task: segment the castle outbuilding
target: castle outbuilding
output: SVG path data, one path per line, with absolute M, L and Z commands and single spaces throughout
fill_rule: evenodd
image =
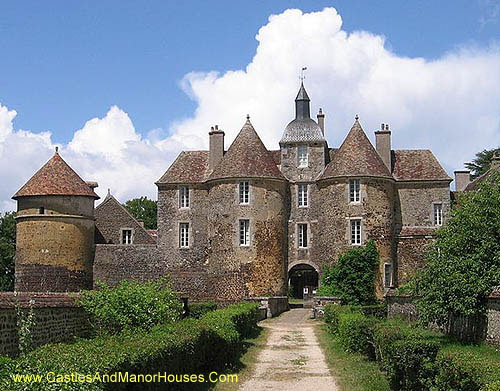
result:
M 175 287 L 194 300 L 215 300 L 226 303 L 249 297 L 286 295 L 290 285 L 296 296 L 308 295 L 318 287 L 323 267 L 335 263 L 340 253 L 374 240 L 380 255 L 380 266 L 377 274 L 376 291 L 379 297 L 388 289 L 405 283 L 424 263 L 424 251 L 437 229 L 445 222 L 450 206 L 450 179 L 430 150 L 392 150 L 389 126 L 385 123 L 375 133 L 376 147 L 371 144 L 357 116 L 342 144 L 337 149 L 328 146 L 324 112 L 320 109 L 316 121 L 311 118 L 309 97 L 302 83 L 295 101 L 296 116 L 285 128 L 277 150 L 267 150 L 248 117 L 227 152 L 224 148 L 225 133 L 215 125 L 209 132 L 209 151 L 183 151 L 156 183 L 158 190 L 158 234 L 156 243 L 110 194 L 95 210 L 97 233 L 93 263 L 93 278 L 115 285 L 124 277 L 144 281 L 169 274 Z M 19 202 L 20 255 L 17 287 L 27 283 L 28 264 L 44 265 L 37 253 L 44 246 L 30 243 L 32 251 L 24 251 L 26 232 L 23 222 L 38 221 L 39 217 L 22 217 L 26 208 L 22 190 L 16 196 Z M 97 196 L 80 178 L 70 174 L 67 179 L 86 187 L 87 195 L 70 192 L 89 208 Z M 50 258 L 55 267 L 64 265 L 68 271 L 89 258 L 75 253 L 73 257 L 67 257 L 65 263 L 57 257 Z M 94 242 L 85 244 L 88 254 L 93 253 Z M 57 240 L 62 243 L 71 239 L 61 233 Z M 33 288 L 43 288 L 51 285 L 31 284 Z M 59 234 L 56 227 L 46 235 Z

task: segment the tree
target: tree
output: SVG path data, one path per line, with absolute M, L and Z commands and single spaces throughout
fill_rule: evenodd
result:
M 487 297 L 495 286 L 500 285 L 500 176 L 495 173 L 492 181 L 482 183 L 477 191 L 465 193 L 460 196 L 457 208 L 452 211 L 450 221 L 438 231 L 436 240 L 427 255 L 427 263 L 411 283 L 413 292 L 417 298 L 417 304 L 420 316 L 424 322 L 434 322 L 441 326 L 445 326 L 456 317 L 479 317 L 485 315 Z
M 489 169 L 492 158 L 495 153 L 500 153 L 500 147 L 495 149 L 487 150 L 486 149 L 480 152 L 476 153 L 475 157 L 472 162 L 465 163 L 466 168 L 471 171 L 472 178 L 475 178 L 485 173 Z
M 318 294 L 325 294 L 341 297 L 342 304 L 353 305 L 367 305 L 376 302 L 375 291 L 375 276 L 379 258 L 379 254 L 373 241 L 369 241 L 364 247 L 356 248 L 351 249 L 345 253 L 340 255 L 337 264 L 323 269 L 322 285 L 319 289 Z
M 123 205 L 133 217 L 144 222 L 145 229 L 157 229 L 157 201 L 151 200 L 146 197 L 140 197 L 128 201 Z
M 0 291 L 12 291 L 14 287 L 14 264 L 16 244 L 16 233 L 15 212 L 8 212 L 3 215 L 0 214 Z

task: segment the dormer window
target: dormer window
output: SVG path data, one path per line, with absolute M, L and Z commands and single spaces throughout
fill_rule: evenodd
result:
M 189 188 L 186 186 L 180 186 L 179 189 L 179 208 L 189 208 L 190 206 Z
M 308 146 L 306 145 L 298 145 L 297 153 L 298 155 L 298 167 L 308 167 Z
M 359 203 L 360 201 L 360 180 L 358 179 L 353 179 L 349 180 L 349 202 L 352 203 Z
M 128 245 L 133 244 L 133 230 L 129 228 L 122 228 L 121 233 L 121 244 Z

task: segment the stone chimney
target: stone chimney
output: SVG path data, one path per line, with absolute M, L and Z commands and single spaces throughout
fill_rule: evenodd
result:
M 470 177 L 470 171 L 466 170 L 460 170 L 458 171 L 454 171 L 455 179 L 455 190 L 458 191 L 464 191 L 468 184 L 471 182 Z
M 381 124 L 381 130 L 375 131 L 376 141 L 376 150 L 389 170 L 390 173 L 392 168 L 391 165 L 391 132 L 388 124 Z
M 224 135 L 225 135 L 223 131 L 218 129 L 218 125 L 213 126 L 215 127 L 211 127 L 211 131 L 209 133 L 209 169 L 213 170 L 223 157 L 224 153 Z
M 324 128 L 325 122 L 325 114 L 323 113 L 321 108 L 320 107 L 319 112 L 317 115 L 317 122 L 321 130 L 324 137 L 325 132 Z

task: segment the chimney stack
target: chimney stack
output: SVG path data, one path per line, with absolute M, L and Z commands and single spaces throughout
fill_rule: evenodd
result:
M 492 157 L 490 165 L 490 168 L 500 171 L 500 156 L 498 152 L 495 152 Z
M 455 179 L 455 190 L 458 191 L 464 191 L 468 184 L 471 182 L 470 177 L 470 171 L 466 170 L 461 170 L 463 171 L 454 171 Z
M 381 124 L 381 130 L 375 131 L 376 141 L 376 150 L 391 173 L 392 168 L 391 149 L 391 132 L 388 124 Z
M 320 107 L 319 112 L 317 115 L 317 121 L 320 128 L 322 132 L 322 133 L 324 137 L 325 132 L 324 128 L 325 120 L 325 114 L 323 113 L 321 108 Z
M 218 129 L 218 125 L 215 125 L 215 127 L 211 127 L 211 131 L 209 133 L 209 169 L 212 170 L 214 169 L 223 157 L 224 153 L 224 135 L 225 135 L 223 131 Z

